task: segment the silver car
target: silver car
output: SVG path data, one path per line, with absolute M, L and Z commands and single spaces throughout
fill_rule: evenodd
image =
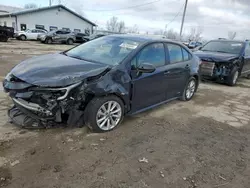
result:
M 73 44 L 76 40 L 75 34 L 70 31 L 62 30 L 53 30 L 55 31 L 50 31 L 50 32 L 44 35 L 39 36 L 39 40 L 44 43 L 49 44 L 56 43 L 60 43 Z

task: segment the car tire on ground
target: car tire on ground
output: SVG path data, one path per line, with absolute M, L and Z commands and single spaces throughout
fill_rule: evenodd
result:
M 187 101 L 191 100 L 195 93 L 197 88 L 197 80 L 193 77 L 191 77 L 188 81 L 186 85 L 181 98 L 179 98 L 183 101 Z
M 7 42 L 8 41 L 8 37 L 6 35 L 2 34 L 0 34 L 0 42 Z
M 238 67 L 235 66 L 232 70 L 230 74 L 227 79 L 227 83 L 229 86 L 233 86 L 236 85 L 237 81 L 239 77 L 239 71 Z
M 52 39 L 50 38 L 46 38 L 45 41 L 46 44 L 52 44 Z
M 27 39 L 28 38 L 24 35 L 21 35 L 19 38 L 23 41 Z
M 73 39 L 68 39 L 66 43 L 69 45 L 72 45 L 74 43 Z
M 84 117 L 84 121 L 87 126 L 92 130 L 95 132 L 105 132 L 110 131 L 117 127 L 122 121 L 124 116 L 124 105 L 121 99 L 114 95 L 109 96 L 93 98 L 88 104 L 85 110 Z

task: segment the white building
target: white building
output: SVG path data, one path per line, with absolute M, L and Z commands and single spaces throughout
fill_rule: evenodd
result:
M 86 32 L 93 33 L 93 27 L 97 25 L 92 22 L 62 5 L 57 5 L 53 6 L 34 9 L 28 9 L 14 12 L 10 13 L 0 14 L 0 25 L 4 26 L 13 27 L 16 31 L 20 30 L 33 29 L 37 28 L 38 29 L 45 29 L 49 31 L 55 29 L 62 29 L 85 33 Z

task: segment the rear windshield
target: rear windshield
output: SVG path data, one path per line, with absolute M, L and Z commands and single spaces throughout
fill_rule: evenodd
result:
M 235 54 L 239 54 L 243 46 L 243 42 L 229 41 L 210 41 L 212 42 L 208 42 L 204 47 L 202 47 L 201 51 L 206 51 L 217 52 L 226 53 Z

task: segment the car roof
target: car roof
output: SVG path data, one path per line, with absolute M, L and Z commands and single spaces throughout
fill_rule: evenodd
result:
M 113 34 L 111 35 L 107 35 L 110 36 L 124 38 L 137 41 L 142 42 L 150 42 L 154 41 L 161 42 L 172 42 L 180 44 L 183 46 L 184 45 L 180 42 L 167 39 L 162 37 L 149 35 L 142 35 L 136 34 L 138 35 L 126 34 Z
M 230 42 L 235 42 L 244 43 L 247 41 L 239 40 L 235 40 L 221 39 L 216 39 L 218 40 L 214 40 L 208 41 L 210 42 L 212 41 L 217 42 L 223 42 L 221 41 Z

